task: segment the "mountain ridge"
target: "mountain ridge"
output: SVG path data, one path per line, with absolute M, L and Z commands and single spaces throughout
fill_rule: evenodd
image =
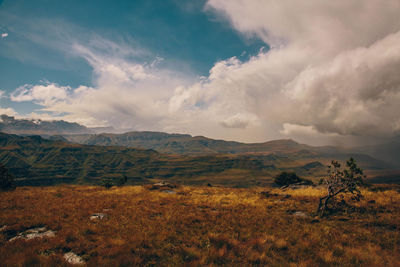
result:
M 313 153 L 301 150 L 290 150 L 286 153 L 254 154 L 224 154 L 220 153 L 204 155 L 164 154 L 151 149 L 130 148 L 121 146 L 101 146 L 67 143 L 61 140 L 50 140 L 37 136 L 22 136 L 0 133 L 0 163 L 6 166 L 15 177 L 20 185 L 41 185 L 63 183 L 81 183 L 98 184 L 101 179 L 107 177 L 118 177 L 122 175 L 126 175 L 130 184 L 145 183 L 166 179 L 175 182 L 190 184 L 201 184 L 212 183 L 245 187 L 255 185 L 272 184 L 273 177 L 283 171 L 293 171 L 304 177 L 316 181 L 326 174 L 326 165 L 332 158 L 323 154 Z M 375 159 L 364 155 L 355 155 L 360 165 L 368 170 L 379 170 L 381 163 Z M 335 159 L 347 160 L 351 155 L 342 154 Z M 289 146 L 297 143 L 289 140 Z M 281 145 L 282 141 L 273 143 Z
M 156 179 L 171 179 L 175 181 L 194 183 L 216 182 L 209 176 L 226 178 L 225 172 L 234 175 L 229 179 L 221 182 L 227 184 L 239 184 L 246 185 L 250 183 L 243 177 L 250 177 L 254 178 L 253 184 L 257 182 L 255 177 L 259 178 L 258 182 L 263 181 L 265 176 L 271 177 L 280 169 L 274 164 L 278 164 L 281 158 L 273 156 L 267 157 L 231 156 L 227 155 L 197 156 L 181 156 L 165 155 L 153 150 L 137 149 L 114 146 L 97 146 L 68 143 L 44 139 L 39 136 L 22 136 L 0 133 L 0 161 L 17 179 L 20 184 L 29 185 L 35 184 L 74 183 L 99 183 L 99 180 L 105 177 L 116 177 L 127 174 L 130 183 L 145 183 Z
M 171 134 L 160 132 L 142 131 L 144 132 L 135 131 L 121 134 L 104 133 L 93 135 L 64 135 L 64 138 L 71 142 L 90 145 L 111 146 L 118 146 L 133 147 L 147 149 L 153 149 L 161 153 L 184 155 L 205 155 L 214 154 L 253 155 L 268 155 L 273 154 L 278 155 L 289 156 L 298 159 L 319 158 L 322 154 L 324 158 L 336 159 L 344 161 L 352 156 L 362 158 L 364 162 L 369 161 L 377 168 L 394 168 L 395 165 L 373 157 L 360 151 L 328 146 L 312 146 L 299 143 L 291 139 L 282 139 L 269 141 L 261 143 L 243 143 L 235 141 L 216 140 L 202 136 L 193 136 L 186 134 Z M 364 163 L 364 167 L 371 167 L 365 165 Z
M 94 127 L 90 128 L 73 122 L 68 122 L 60 120 L 46 121 L 42 120 L 16 119 L 13 117 L 4 114 L 0 116 L 0 132 L 27 136 L 34 135 L 38 135 L 51 140 L 60 140 L 64 142 L 70 142 L 74 143 L 107 146 L 109 145 L 148 149 L 154 149 L 161 153 L 185 155 L 232 154 L 268 154 L 272 153 L 279 154 L 296 153 L 305 157 L 311 157 L 321 154 L 330 155 L 334 157 L 339 154 L 356 155 L 366 155 L 380 160 L 382 164 L 382 168 L 396 168 L 400 169 L 400 137 L 390 139 L 382 144 L 343 148 L 331 146 L 322 146 L 318 147 L 298 143 L 291 139 L 283 139 L 257 143 L 244 143 L 236 141 L 229 141 L 213 139 L 202 136 L 192 136 L 188 134 L 169 133 L 148 131 L 133 131 L 122 133 L 112 127 Z
M 213 139 L 202 136 L 192 136 L 188 134 L 182 134 L 146 131 L 134 131 L 121 134 L 105 133 L 90 135 L 63 135 L 68 141 L 83 144 L 107 146 L 112 145 L 131 147 L 137 147 L 149 149 L 154 149 L 162 153 L 195 155 L 198 154 L 209 154 L 226 153 L 230 154 L 253 153 L 263 153 L 272 151 L 276 152 L 280 150 L 287 152 L 291 149 L 309 149 L 311 146 L 300 144 L 291 139 L 286 139 L 274 140 L 261 143 L 243 143 L 235 141 L 227 141 L 219 139 Z
M 0 115 L 0 132 L 4 132 L 12 134 L 39 135 L 45 134 L 45 135 L 68 134 L 82 134 L 95 133 L 85 126 L 74 122 L 69 122 L 61 120 L 57 120 L 49 121 L 44 120 L 14 119 L 16 117 L 4 115 Z

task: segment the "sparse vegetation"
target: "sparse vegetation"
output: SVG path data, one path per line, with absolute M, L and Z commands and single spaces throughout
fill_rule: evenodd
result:
M 258 188 L 242 189 L 219 187 L 196 187 L 180 186 L 173 195 L 157 190 L 149 190 L 141 186 L 114 187 L 109 190 L 94 186 L 18 187 L 14 192 L 0 192 L 0 228 L 5 227 L 0 233 L 0 261 L 2 266 L 66 266 L 65 253 L 73 252 L 84 260 L 88 266 L 256 266 L 400 266 L 400 189 L 392 185 L 378 190 L 360 189 L 365 198 L 354 204 L 358 209 L 352 214 L 335 214 L 327 218 L 314 218 L 315 204 L 324 193 L 321 189 L 313 187 L 297 189 Z M 28 240 L 20 239 L 8 242 L 13 236 L 33 227 L 45 227 L 56 232 L 55 237 L 47 237 Z M 108 214 L 103 219 L 91 220 L 90 216 L 96 213 Z M 270 194 L 267 198 L 259 193 L 269 189 Z
M 109 189 L 114 186 L 114 182 L 113 179 L 109 178 L 103 178 L 101 181 L 101 185 L 107 189 Z
M 9 172 L 6 167 L 1 164 L 0 165 L 0 191 L 3 190 L 11 190 L 15 189 L 14 178 Z
M 327 191 L 327 195 L 321 198 L 320 197 L 317 213 L 322 216 L 335 211 L 341 207 L 346 205 L 345 194 L 347 193 L 351 194 L 351 200 L 359 201 L 362 196 L 361 192 L 358 187 L 363 184 L 363 178 L 365 178 L 362 169 L 357 166 L 356 161 L 351 157 L 346 163 L 347 169 L 341 170 L 341 164 L 337 161 L 332 161 L 331 165 L 328 166 L 328 176 L 322 181 L 326 185 Z
M 128 179 L 126 175 L 123 175 L 117 179 L 115 183 L 117 186 L 122 186 L 126 184 Z
M 125 185 L 128 179 L 126 175 L 123 175 L 117 178 L 102 178 L 101 183 L 101 185 L 107 189 L 109 189 L 114 186 L 121 186 Z

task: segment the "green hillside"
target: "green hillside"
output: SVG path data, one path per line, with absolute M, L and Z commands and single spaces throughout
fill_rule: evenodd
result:
M 162 180 L 167 180 L 189 184 L 204 184 L 209 183 L 236 186 L 246 186 L 270 184 L 274 176 L 283 171 L 294 171 L 303 177 L 317 180 L 325 174 L 326 169 L 325 165 L 332 159 L 344 160 L 351 155 L 345 154 L 338 154 L 334 155 L 319 153 L 313 150 L 306 150 L 307 146 L 298 144 L 290 140 L 283 140 L 266 143 L 270 148 L 270 153 L 251 153 L 237 154 L 219 153 L 196 155 L 163 154 L 151 149 L 141 149 L 118 146 L 100 146 L 75 144 L 57 140 L 48 140 L 38 136 L 29 136 L 25 137 L 0 133 L 0 163 L 4 164 L 17 179 L 17 183 L 26 185 L 33 184 L 41 185 L 63 183 L 97 183 L 103 178 L 127 176 L 130 184 L 139 184 Z M 380 162 L 370 157 L 363 155 L 355 155 L 363 169 L 375 170 L 379 168 Z M 226 141 L 210 140 L 217 143 Z
M 149 150 L 112 146 L 101 146 L 83 145 L 47 140 L 37 136 L 24 137 L 0 133 L 0 162 L 5 165 L 16 178 L 20 184 L 34 184 L 75 183 L 97 183 L 102 177 L 119 177 L 123 175 L 127 175 L 130 183 L 142 183 L 160 179 L 169 179 L 176 181 L 191 183 L 199 183 L 214 182 L 226 184 L 239 184 L 244 185 L 271 181 L 271 177 L 280 171 L 285 164 L 291 162 L 292 169 L 300 168 L 287 158 L 273 155 L 265 156 L 250 156 L 244 155 L 238 156 L 226 155 L 182 156 L 161 154 L 153 150 Z
M 287 156 L 298 159 L 321 158 L 344 160 L 351 156 L 358 158 L 363 158 L 363 167 L 370 168 L 387 168 L 391 165 L 381 160 L 378 160 L 358 150 L 343 149 L 336 147 L 331 147 L 327 146 L 321 147 L 316 147 L 298 143 L 290 139 L 275 140 L 262 143 L 244 143 L 232 141 L 216 140 L 201 136 L 192 137 L 191 135 L 183 134 L 171 134 L 160 132 L 154 132 L 144 131 L 142 132 L 130 132 L 122 134 L 111 134 L 107 133 L 99 134 L 65 135 L 62 137 L 71 142 L 89 145 L 110 146 L 121 146 L 148 149 L 152 149 L 162 153 L 174 154 L 193 155 L 228 154 L 238 154 L 267 155 L 271 154 Z
M 160 132 L 153 132 L 145 131 L 143 132 L 130 132 L 122 134 L 108 134 L 106 133 L 94 135 L 90 134 L 78 135 L 64 135 L 64 138 L 71 142 L 90 145 L 107 146 L 121 146 L 146 149 L 152 149 L 162 153 L 184 155 L 214 155 L 218 154 L 235 155 L 250 155 L 253 157 L 271 155 L 283 157 L 289 159 L 285 161 L 286 167 L 293 165 L 290 161 L 302 162 L 305 164 L 311 161 L 320 161 L 326 165 L 333 159 L 344 161 L 351 157 L 358 159 L 361 166 L 365 169 L 392 169 L 395 165 L 356 150 L 344 149 L 326 146 L 322 147 L 316 147 L 298 143 L 290 139 L 275 140 L 262 143 L 244 143 L 232 141 L 218 140 L 208 138 L 200 136 L 193 137 L 186 134 L 171 134 Z

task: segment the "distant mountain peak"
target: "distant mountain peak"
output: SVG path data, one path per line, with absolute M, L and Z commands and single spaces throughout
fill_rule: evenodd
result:
M 4 115 L 0 115 L 0 131 L 8 133 L 16 134 L 31 135 L 49 135 L 72 134 L 85 134 L 94 133 L 90 129 L 84 126 L 74 122 L 69 122 L 62 120 L 55 120 L 51 121 L 28 119 L 15 119 L 15 117 L 2 114 Z

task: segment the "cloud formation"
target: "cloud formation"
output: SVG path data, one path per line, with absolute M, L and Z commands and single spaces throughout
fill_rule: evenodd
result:
M 10 95 L 10 99 L 15 102 L 30 101 L 43 107 L 29 115 L 37 117 L 38 112 L 47 118 L 62 119 L 79 122 L 88 126 L 97 126 L 112 125 L 118 128 L 153 129 L 161 130 L 160 122 L 168 115 L 168 101 L 176 87 L 188 84 L 180 73 L 176 73 L 167 69 L 159 69 L 157 65 L 163 59 L 157 58 L 147 63 L 138 63 L 136 58 L 141 56 L 143 52 L 121 44 L 117 44 L 111 41 L 97 37 L 84 45 L 72 40 L 68 53 L 85 59 L 93 69 L 94 87 L 82 86 L 75 88 L 50 82 L 44 82 L 34 85 L 24 85 L 18 88 Z
M 138 51 L 127 46 L 103 39 L 95 39 L 88 44 L 77 40 L 69 44 L 70 53 L 83 58 L 92 66 L 94 74 L 94 86 L 73 88 L 52 83 L 21 86 L 11 96 L 12 101 L 32 101 L 40 105 L 49 114 L 89 125 L 111 125 L 122 128 L 134 128 L 138 130 L 159 130 L 173 132 L 185 132 L 213 137 L 246 141 L 258 141 L 285 136 L 307 140 L 317 139 L 326 142 L 343 138 L 368 136 L 373 137 L 391 136 L 400 132 L 400 22 L 398 18 L 399 0 L 387 0 L 384 4 L 374 0 L 353 0 L 328 2 L 320 0 L 301 1 L 243 0 L 208 0 L 206 8 L 227 19 L 235 29 L 247 36 L 257 36 L 272 48 L 267 51 L 263 50 L 245 62 L 234 57 L 217 62 L 210 70 L 208 77 L 193 77 L 159 66 L 158 59 L 148 62 L 138 61 Z
M 68 91 L 72 89 L 68 86 L 59 86 L 56 84 L 47 82 L 46 84 L 33 86 L 27 84 L 20 87 L 15 90 L 11 95 L 11 100 L 15 102 L 32 101 L 37 104 L 44 106 L 49 106 L 53 105 L 58 102 L 67 98 Z
M 15 110 L 11 108 L 2 108 L 0 105 L 0 114 L 5 114 L 11 116 L 17 115 L 17 111 L 16 113 Z M 0 91 L 0 100 L 4 98 L 7 98 L 7 95 L 5 91 L 1 90 Z
M 360 1 L 337 1 L 330 3 L 318 0 L 293 2 L 285 0 L 278 3 L 268 0 L 245 1 L 237 0 L 230 1 L 208 0 L 208 7 L 225 16 L 237 30 L 245 34 L 256 35 L 272 46 L 271 50 L 256 57 L 232 71 L 230 66 L 225 66 L 226 71 L 235 82 L 230 85 L 242 89 L 245 95 L 253 97 L 255 113 L 264 120 L 285 124 L 304 126 L 324 134 L 353 135 L 390 135 L 398 131 L 400 112 L 399 104 L 400 100 L 400 22 L 397 18 L 400 2 L 393 0 L 386 1 L 384 5 L 374 0 Z

